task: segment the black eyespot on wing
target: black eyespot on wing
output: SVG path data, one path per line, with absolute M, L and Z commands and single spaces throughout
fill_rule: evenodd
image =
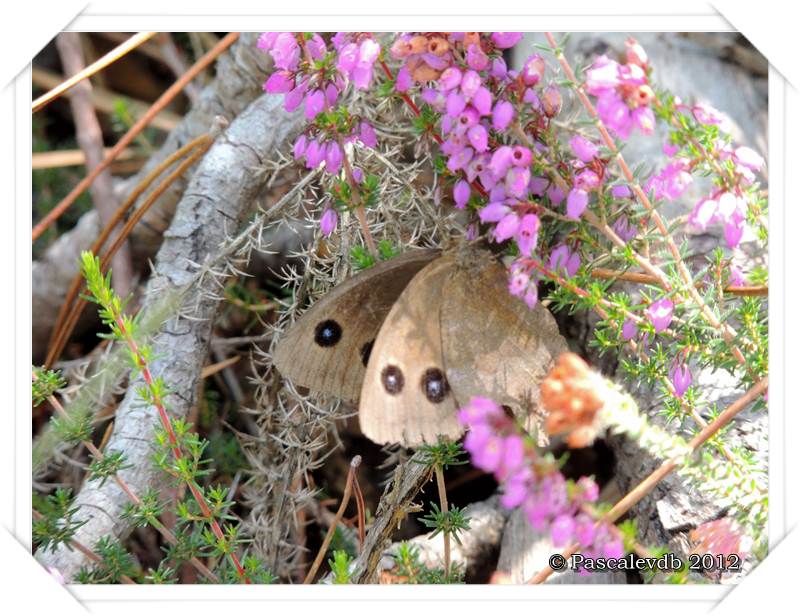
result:
M 336 345 L 342 337 L 342 327 L 334 320 L 329 319 L 319 323 L 315 329 L 315 341 L 319 346 L 326 347 L 330 347 Z
M 381 372 L 381 381 L 386 392 L 392 395 L 397 395 L 402 391 L 404 384 L 404 376 L 400 368 L 394 365 L 386 365 Z
M 437 368 L 429 368 L 424 373 L 421 380 L 421 385 L 423 393 L 430 402 L 436 404 L 440 403 L 445 399 L 449 392 L 449 385 L 445 376 L 442 371 Z
M 360 352 L 362 363 L 364 367 L 366 367 L 370 358 L 373 346 L 375 342 L 374 339 L 367 342 L 361 347 Z

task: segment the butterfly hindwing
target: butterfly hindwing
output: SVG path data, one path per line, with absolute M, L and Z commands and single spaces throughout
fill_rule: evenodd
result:
M 501 263 L 488 256 L 468 266 L 457 268 L 449 278 L 443 292 L 441 312 L 442 345 L 448 380 L 459 405 L 465 405 L 472 396 L 485 396 L 515 409 L 526 408 L 529 400 L 537 407 L 539 399 L 539 385 L 559 354 L 567 350 L 566 342 L 560 334 L 554 318 L 545 307 L 538 305 L 531 310 L 520 298 L 512 296 L 507 290 L 507 272 Z
M 359 420 L 363 433 L 377 443 L 401 443 L 412 448 L 424 442 L 435 443 L 438 437 L 458 438 L 464 432 L 456 418 L 456 407 L 445 373 L 441 342 L 440 315 L 443 288 L 454 267 L 453 258 L 443 257 L 428 265 L 416 275 L 400 295 L 387 316 L 377 336 L 366 372 L 359 405 Z

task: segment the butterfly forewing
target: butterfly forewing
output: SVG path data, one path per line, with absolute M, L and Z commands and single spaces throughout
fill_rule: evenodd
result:
M 439 255 L 437 250 L 416 250 L 377 264 L 345 281 L 319 300 L 298 319 L 282 336 L 274 352 L 274 364 L 283 376 L 291 380 L 294 384 L 306 387 L 313 391 L 351 400 L 358 398 L 367 365 L 378 330 L 398 297 L 415 274 Z
M 445 374 L 441 343 L 440 312 L 443 288 L 454 267 L 452 257 L 441 257 L 427 266 L 415 276 L 401 294 L 387 316 L 377 336 L 366 372 L 359 405 L 359 420 L 363 433 L 376 443 L 400 443 L 411 448 L 424 442 L 435 443 L 438 437 L 458 438 L 463 431 L 456 417 L 456 407 Z

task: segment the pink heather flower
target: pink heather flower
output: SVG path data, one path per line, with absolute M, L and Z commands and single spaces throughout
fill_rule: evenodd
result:
M 737 163 L 749 169 L 756 171 L 762 168 L 765 163 L 764 159 L 756 152 L 750 148 L 743 146 L 739 146 L 734 152 L 734 157 Z
M 529 287 L 524 296 L 523 299 L 528 307 L 532 309 L 537 305 L 538 301 L 538 289 L 533 285 Z
M 530 488 L 530 473 L 525 473 L 520 472 L 512 474 L 503 485 L 503 493 L 501 497 L 501 503 L 505 508 L 510 509 L 517 507 L 523 503 L 528 495 Z
M 728 282 L 729 286 L 734 287 L 741 287 L 745 286 L 745 279 L 743 273 L 740 268 L 733 264 L 731 264 L 729 268 Z
M 519 146 L 515 146 L 512 148 L 511 161 L 513 165 L 521 167 L 528 167 L 530 164 L 532 156 L 530 151 L 527 147 Z
M 681 158 L 671 162 L 660 172 L 648 180 L 644 188 L 646 192 L 653 190 L 656 199 L 665 199 L 673 201 L 681 196 L 693 181 L 692 175 L 688 172 L 689 164 L 689 160 Z
M 664 154 L 671 158 L 679 151 L 679 146 L 666 142 L 663 147 L 662 150 Z
M 573 188 L 569 193 L 567 199 L 567 217 L 578 220 L 587 207 L 589 198 L 587 192 L 578 188 Z
M 461 92 L 468 101 L 472 99 L 481 86 L 482 81 L 480 75 L 474 70 L 468 70 L 463 75 L 461 81 Z
M 488 165 L 488 169 L 497 177 L 503 177 L 511 165 L 513 152 L 512 148 L 508 146 L 501 146 L 496 150 L 495 150 Z
M 330 236 L 337 227 L 338 219 L 338 215 L 335 209 L 331 208 L 326 208 L 320 221 L 320 228 L 324 236 Z
M 537 243 L 540 223 L 539 218 L 534 214 L 526 214 L 522 219 L 516 233 L 515 238 L 521 254 L 524 256 L 530 256 Z
M 375 148 L 377 144 L 377 138 L 373 127 L 367 121 L 362 121 L 359 125 L 359 131 L 358 138 L 366 147 Z
M 510 273 L 508 283 L 508 289 L 510 294 L 517 297 L 522 296 L 529 286 L 530 281 L 530 277 L 523 267 L 514 267 Z
M 628 242 L 635 237 L 637 232 L 635 227 L 631 224 L 626 216 L 620 216 L 615 222 L 612 227 L 615 232 L 623 241 Z
M 732 248 L 736 248 L 739 244 L 743 235 L 744 229 L 744 217 L 737 210 L 726 222 L 724 228 L 724 234 L 729 247 Z
M 540 196 L 544 196 L 546 190 L 549 184 L 549 180 L 544 177 L 537 176 L 531 178 L 529 185 L 529 191 L 531 195 L 542 197 Z
M 315 169 L 324 159 L 325 149 L 315 138 L 308 143 L 305 151 L 306 161 L 306 167 L 309 169 Z
M 551 536 L 554 546 L 559 547 L 563 546 L 571 541 L 575 528 L 575 522 L 572 516 L 565 514 L 561 514 L 555 518 L 551 527 Z
M 470 142 L 476 152 L 483 152 L 487 150 L 488 146 L 488 134 L 485 127 L 480 124 L 476 124 L 469 129 L 467 133 Z
M 678 363 L 676 359 L 669 371 L 669 377 L 675 391 L 674 393 L 675 397 L 681 399 L 688 389 L 692 381 L 692 375 L 685 363 Z
M 549 269 L 556 274 L 564 275 L 568 278 L 573 277 L 579 268 L 580 264 L 580 258 L 578 254 L 571 251 L 565 244 L 561 244 L 550 252 Z
M 289 32 L 279 32 L 274 38 L 269 52 L 273 59 L 276 68 L 291 71 L 296 70 L 300 59 L 300 48 L 293 33 Z
M 657 333 L 661 332 L 667 329 L 672 321 L 674 305 L 672 301 L 667 298 L 663 298 L 652 303 L 646 310 L 646 315 L 651 322 L 654 328 Z
M 468 450 L 471 455 L 471 459 L 474 466 L 487 472 L 493 472 L 497 470 L 501 462 L 503 451 L 503 440 L 495 435 L 490 435 L 487 439 L 483 446 L 472 451 Z
M 483 397 L 472 397 L 468 405 L 460 410 L 458 415 L 459 419 L 465 426 L 470 427 L 497 419 L 503 416 L 503 410 L 493 400 Z
M 467 102 L 463 94 L 457 90 L 453 90 L 447 95 L 446 102 L 446 111 L 447 115 L 454 118 L 458 116 L 463 111 L 466 106 Z
M 339 143 L 332 141 L 326 145 L 325 152 L 326 171 L 330 172 L 332 174 L 337 174 L 341 169 L 343 158 L 343 153 Z
M 580 135 L 574 135 L 569 143 L 573 152 L 582 162 L 587 163 L 591 162 L 598 154 L 599 150 L 598 146 Z
M 599 497 L 599 487 L 595 481 L 588 477 L 582 477 L 578 480 L 577 485 L 578 491 L 582 500 L 586 502 L 592 503 L 597 501 Z
M 624 554 L 624 546 L 622 540 L 614 537 L 604 544 L 602 552 L 606 558 L 615 558 L 613 559 L 621 558 Z
M 592 169 L 584 169 L 575 179 L 575 187 L 585 191 L 589 192 L 598 188 L 600 184 L 600 178 Z
M 305 134 L 301 134 L 295 142 L 293 148 L 293 153 L 295 160 L 298 160 L 304 156 L 306 150 L 307 138 Z
M 530 177 L 530 168 L 514 166 L 507 172 L 505 184 L 505 188 L 507 193 L 512 196 L 521 199 L 526 198 Z
M 695 118 L 699 123 L 707 125 L 717 125 L 723 122 L 723 118 L 720 112 L 710 105 L 699 103 L 692 108 L 692 112 Z
M 498 243 L 504 241 L 515 235 L 520 225 L 520 220 L 516 213 L 512 212 L 503 217 L 498 223 L 493 232 L 493 236 Z
M 451 156 L 448 160 L 447 167 L 452 173 L 467 166 L 473 157 L 474 151 L 471 147 L 465 147 Z
M 480 210 L 479 217 L 482 222 L 498 222 L 512 210 L 508 206 L 501 202 L 491 202 Z
M 493 32 L 491 38 L 497 48 L 506 49 L 514 46 L 522 39 L 522 32 Z
M 413 82 L 410 71 L 408 69 L 405 65 L 398 71 L 396 78 L 395 85 L 395 90 L 399 92 L 405 92 L 411 88 L 413 84 Z
M 357 89 L 365 90 L 369 87 L 373 74 L 373 66 L 378 57 L 381 49 L 379 43 L 373 39 L 369 38 L 362 41 L 359 47 L 357 59 L 350 75 Z
M 595 537 L 595 521 L 587 514 L 583 513 L 579 513 L 575 519 L 574 535 L 577 542 L 584 546 L 589 546 L 593 544 Z
M 618 199 L 622 199 L 629 198 L 633 195 L 629 187 L 625 185 L 616 185 L 611 187 L 611 194 L 613 198 Z
M 464 180 L 459 180 L 455 185 L 453 191 L 453 196 L 457 209 L 463 209 L 469 200 L 471 191 L 469 183 Z
M 488 88 L 481 86 L 476 92 L 472 98 L 471 103 L 481 116 L 489 116 L 492 112 L 492 96 Z
M 626 39 L 626 59 L 629 64 L 637 65 L 643 68 L 646 68 L 648 61 L 648 57 L 644 49 L 633 37 Z
M 508 69 L 506 64 L 502 57 L 496 57 L 492 62 L 490 73 L 492 77 L 501 80 L 505 78 L 508 73 Z
M 305 117 L 308 119 L 314 119 L 319 113 L 323 111 L 326 105 L 325 95 L 322 90 L 316 89 L 306 96 L 305 111 Z
M 620 68 L 618 63 L 610 59 L 606 55 L 601 55 L 595 61 L 592 66 L 586 73 L 586 87 L 588 92 L 593 95 L 598 96 L 603 91 L 617 87 L 620 83 Z
M 697 228 L 702 231 L 705 231 L 709 224 L 717 218 L 718 203 L 715 199 L 700 199 L 689 216 L 688 221 L 692 226 Z
M 478 44 L 473 44 L 468 46 L 467 55 L 467 64 L 473 69 L 480 71 L 486 69 L 489 65 L 489 60 L 487 56 Z
M 289 112 L 291 112 L 298 108 L 304 99 L 307 91 L 307 81 L 303 81 L 284 96 L 284 109 Z
M 517 434 L 511 434 L 505 437 L 503 445 L 503 455 L 501 463 L 503 478 L 507 478 L 520 469 L 525 461 L 525 446 L 523 438 Z
M 295 84 L 292 74 L 288 71 L 282 71 L 280 70 L 273 73 L 267 80 L 264 85 L 265 92 L 274 94 L 279 93 L 286 93 L 292 90 Z
M 643 134 L 648 135 L 653 133 L 655 126 L 655 117 L 651 107 L 638 107 L 631 112 L 631 118 L 633 122 Z
M 622 327 L 622 338 L 627 341 L 628 341 L 635 337 L 638 331 L 637 323 L 632 319 L 627 319 L 624 323 Z
M 503 100 L 498 100 L 494 107 L 492 115 L 492 126 L 495 131 L 502 132 L 508 127 L 514 116 L 514 107 L 510 102 Z
M 557 206 L 561 204 L 564 200 L 565 196 L 563 190 L 555 184 L 548 188 L 546 193 L 548 198 L 553 206 Z
M 534 54 L 526 60 L 520 73 L 524 83 L 528 86 L 534 86 L 543 78 L 545 71 L 545 60 L 538 54 Z
M 438 82 L 439 89 L 443 91 L 448 91 L 460 86 L 462 79 L 462 73 L 456 66 L 451 66 L 444 70 L 440 76 Z
M 602 120 L 608 128 L 622 139 L 628 138 L 634 126 L 629 108 L 622 98 L 614 91 L 608 91 L 608 93 L 602 95 L 598 98 L 597 105 L 597 110 Z

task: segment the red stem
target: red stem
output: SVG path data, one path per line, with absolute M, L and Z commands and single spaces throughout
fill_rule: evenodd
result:
M 158 412 L 161 423 L 168 436 L 175 460 L 183 459 L 183 455 L 179 447 L 177 438 L 172 427 L 171 422 L 164 406 L 159 396 L 153 393 L 153 379 L 146 361 L 141 354 L 135 341 L 125 327 L 121 316 L 117 315 L 115 319 L 116 324 L 135 358 L 137 364 L 141 370 L 143 378 L 148 387 L 153 395 L 153 403 Z M 188 486 L 202 513 L 207 519 L 215 536 L 221 541 L 225 540 L 224 534 L 207 503 L 203 494 L 193 481 L 187 481 Z M 228 554 L 239 575 L 247 585 L 251 583 L 244 570 L 236 554 L 232 552 Z

